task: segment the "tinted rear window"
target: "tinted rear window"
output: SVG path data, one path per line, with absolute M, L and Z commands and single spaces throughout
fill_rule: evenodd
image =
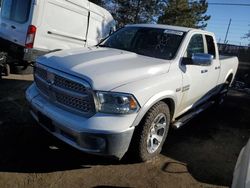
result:
M 2 5 L 1 11 L 1 15 L 2 17 L 16 22 L 23 23 L 27 21 L 29 17 L 30 10 L 31 4 L 31 0 L 3 0 Z
M 215 44 L 212 36 L 206 35 L 207 49 L 208 47 L 208 54 L 215 56 L 213 57 L 216 58 L 216 55 Z

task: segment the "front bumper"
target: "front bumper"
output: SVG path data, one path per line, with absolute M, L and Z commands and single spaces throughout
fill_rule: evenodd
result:
M 55 136 L 66 143 L 82 151 L 89 153 L 107 156 L 115 157 L 121 159 L 127 151 L 129 147 L 132 137 L 134 131 L 134 127 L 131 127 L 136 116 L 136 114 L 133 115 L 119 116 L 103 114 L 97 114 L 90 118 L 86 118 L 81 116 L 64 110 L 56 106 L 48 101 L 38 93 L 38 92 L 34 83 L 26 92 L 26 97 L 30 105 L 31 113 L 33 117 L 37 120 L 42 127 Z

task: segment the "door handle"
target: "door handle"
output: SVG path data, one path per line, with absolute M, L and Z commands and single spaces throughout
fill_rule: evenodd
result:
M 204 69 L 206 70 L 201 70 L 202 75 L 203 74 L 208 72 L 208 70 Z
M 12 29 L 16 29 L 16 27 L 12 25 L 11 27 Z
M 215 71 L 216 70 L 220 69 L 220 66 L 216 66 L 218 67 L 215 67 Z

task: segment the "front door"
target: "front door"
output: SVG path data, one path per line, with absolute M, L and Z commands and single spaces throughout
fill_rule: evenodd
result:
M 207 70 L 207 66 L 191 65 L 187 65 L 181 64 L 181 66 L 183 77 L 183 85 L 181 90 L 183 94 L 182 97 L 180 113 L 186 111 L 199 104 L 202 99 L 206 94 L 208 91 L 208 79 L 207 75 L 210 73 Z M 189 42 L 188 46 L 184 55 L 184 57 L 191 58 L 193 53 L 205 53 L 205 39 L 203 35 L 201 34 L 194 34 L 191 38 Z

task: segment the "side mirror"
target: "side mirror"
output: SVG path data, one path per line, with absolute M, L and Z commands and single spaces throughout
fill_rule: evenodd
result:
M 211 65 L 214 57 L 213 55 L 201 53 L 194 53 L 191 58 L 183 58 L 183 63 L 186 65 L 192 65 L 203 66 L 207 66 Z
M 201 53 L 196 53 L 192 55 L 192 60 L 195 65 L 206 66 L 207 66 L 211 65 L 214 57 L 213 56 L 213 55 Z

